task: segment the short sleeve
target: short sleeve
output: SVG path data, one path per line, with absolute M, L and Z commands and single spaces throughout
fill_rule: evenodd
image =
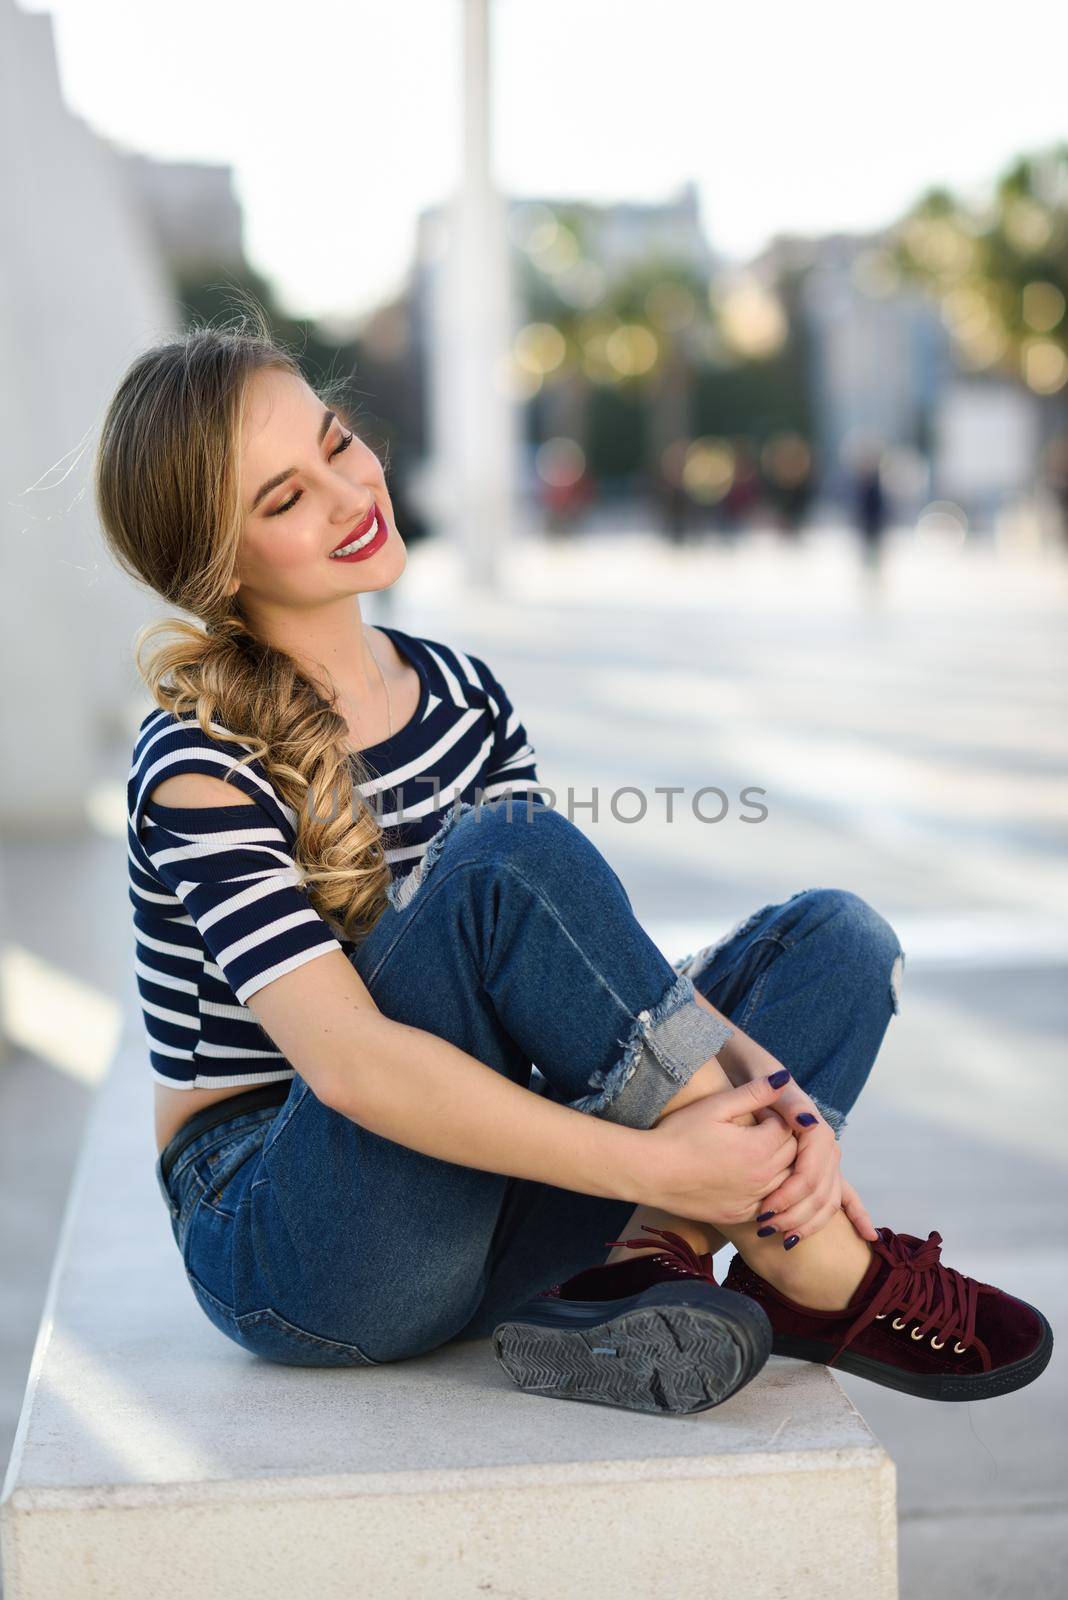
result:
M 481 786 L 485 798 L 491 799 L 509 789 L 520 789 L 539 786 L 534 747 L 529 740 L 526 730 L 505 689 L 482 659 L 469 655 L 481 681 L 489 696 L 494 718 L 494 736 Z
M 283 832 L 259 803 L 216 807 L 171 807 L 148 799 L 143 803 L 140 845 L 158 880 L 183 904 L 229 987 L 242 1004 L 271 981 L 342 945 L 309 900 L 300 869 L 288 849 Z

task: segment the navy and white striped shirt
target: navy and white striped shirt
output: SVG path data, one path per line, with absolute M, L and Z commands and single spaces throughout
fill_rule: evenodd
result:
M 297 814 L 279 795 L 257 760 L 237 765 L 250 746 L 208 738 L 193 719 L 155 708 L 142 720 L 135 743 L 127 788 L 129 881 L 135 937 L 135 965 L 153 1077 L 177 1089 L 245 1086 L 293 1077 L 293 1070 L 245 1002 L 268 982 L 331 950 L 355 951 L 311 905 L 294 855 Z M 474 802 L 538 786 L 534 751 L 504 689 L 482 659 L 457 648 L 377 624 L 416 668 L 422 685 L 414 717 L 390 738 L 359 753 L 372 777 L 358 787 L 383 827 L 392 899 L 458 801 Z M 247 804 L 172 808 L 148 797 L 153 786 L 184 771 L 223 777 L 230 771 Z

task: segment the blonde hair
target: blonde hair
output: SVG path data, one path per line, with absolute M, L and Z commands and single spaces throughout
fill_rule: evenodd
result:
M 263 314 L 255 307 L 232 328 L 200 326 L 135 358 L 107 408 L 95 456 L 93 479 L 97 509 L 109 550 L 123 571 L 204 624 L 170 616 L 143 626 L 134 639 L 137 670 L 160 708 L 179 715 L 194 714 L 203 733 L 219 742 L 237 742 L 252 747 L 239 764 L 255 760 L 297 817 L 295 855 L 312 903 L 323 917 L 353 941 L 366 936 L 386 907 L 390 876 L 379 822 L 356 787 L 370 776 L 360 758 L 345 746 L 350 734 L 331 685 L 319 683 L 288 654 L 251 634 L 237 598 L 225 592 L 235 571 L 243 524 L 239 488 L 242 428 L 248 379 L 259 370 L 279 369 L 304 379 L 297 359 L 273 337 Z M 342 395 L 319 394 L 351 426 Z

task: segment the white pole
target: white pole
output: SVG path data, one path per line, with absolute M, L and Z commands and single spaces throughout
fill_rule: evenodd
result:
M 462 165 L 459 186 L 448 217 L 436 343 L 438 358 L 444 365 L 438 386 L 439 445 L 444 466 L 443 521 L 462 558 L 465 583 L 491 592 L 497 588 L 499 552 L 513 532 L 519 443 L 517 402 L 510 396 L 504 373 L 514 333 L 505 208 L 495 188 L 491 164 L 490 0 L 461 0 L 463 37 Z

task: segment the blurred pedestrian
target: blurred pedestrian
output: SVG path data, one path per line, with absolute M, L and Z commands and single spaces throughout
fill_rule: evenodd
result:
M 861 539 L 861 552 L 865 571 L 877 576 L 881 570 L 882 545 L 885 534 L 888 509 L 881 471 L 881 455 L 873 451 L 860 459 L 855 482 L 855 516 Z

